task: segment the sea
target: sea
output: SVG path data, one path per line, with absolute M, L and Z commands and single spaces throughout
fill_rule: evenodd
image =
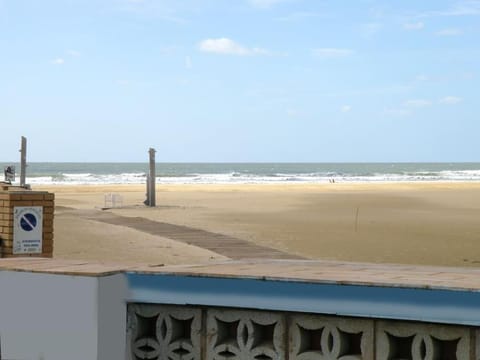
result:
M 270 184 L 303 183 L 355 182 L 367 183 L 386 182 L 426 182 L 476 182 L 480 181 L 480 163 L 156 163 L 156 180 L 158 184 Z M 125 184 L 145 184 L 149 167 L 148 163 L 72 163 L 36 162 L 27 164 L 27 183 L 33 185 L 90 185 Z M 2 169 L 11 165 L 15 166 L 16 178 L 14 183 L 19 181 L 19 173 L 20 167 L 18 163 L 0 163 Z M 1 173 L 0 180 L 4 180 Z

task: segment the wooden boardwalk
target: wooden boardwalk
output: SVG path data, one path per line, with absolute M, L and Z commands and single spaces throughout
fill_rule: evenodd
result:
M 155 221 L 140 217 L 128 217 L 115 214 L 110 212 L 90 211 L 89 212 L 81 211 L 77 213 L 84 218 L 114 225 L 125 226 L 146 233 L 167 238 L 206 249 L 235 260 L 254 258 L 277 259 L 303 259 L 302 257 L 290 254 L 271 248 L 258 245 L 251 242 L 226 235 L 211 232 L 199 229 L 168 223 Z

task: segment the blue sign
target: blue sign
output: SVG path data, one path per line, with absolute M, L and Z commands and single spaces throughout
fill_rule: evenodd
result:
M 14 206 L 13 243 L 13 254 L 39 254 L 42 252 L 43 232 L 43 206 L 32 206 L 20 207 Z
M 23 230 L 27 231 L 31 231 L 36 227 L 37 223 L 37 219 L 35 215 L 31 213 L 24 213 L 20 220 L 20 225 Z

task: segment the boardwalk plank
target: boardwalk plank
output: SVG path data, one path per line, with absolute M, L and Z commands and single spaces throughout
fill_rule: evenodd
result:
M 302 257 L 284 252 L 276 249 L 258 245 L 248 241 L 230 236 L 190 227 L 168 223 L 156 221 L 140 217 L 128 217 L 119 215 L 109 212 L 90 212 L 82 211 L 77 214 L 90 220 L 106 223 L 113 225 L 124 226 L 143 232 L 158 236 L 165 237 L 170 239 L 206 249 L 225 256 L 235 260 L 253 258 L 286 259 L 303 259 Z

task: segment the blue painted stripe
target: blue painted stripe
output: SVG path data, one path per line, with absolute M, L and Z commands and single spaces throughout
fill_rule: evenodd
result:
M 352 316 L 419 321 L 480 326 L 480 293 L 476 292 L 385 287 L 277 281 L 252 279 L 199 277 L 156 274 L 126 273 L 130 291 L 129 302 L 202 305 L 246 308 Z

